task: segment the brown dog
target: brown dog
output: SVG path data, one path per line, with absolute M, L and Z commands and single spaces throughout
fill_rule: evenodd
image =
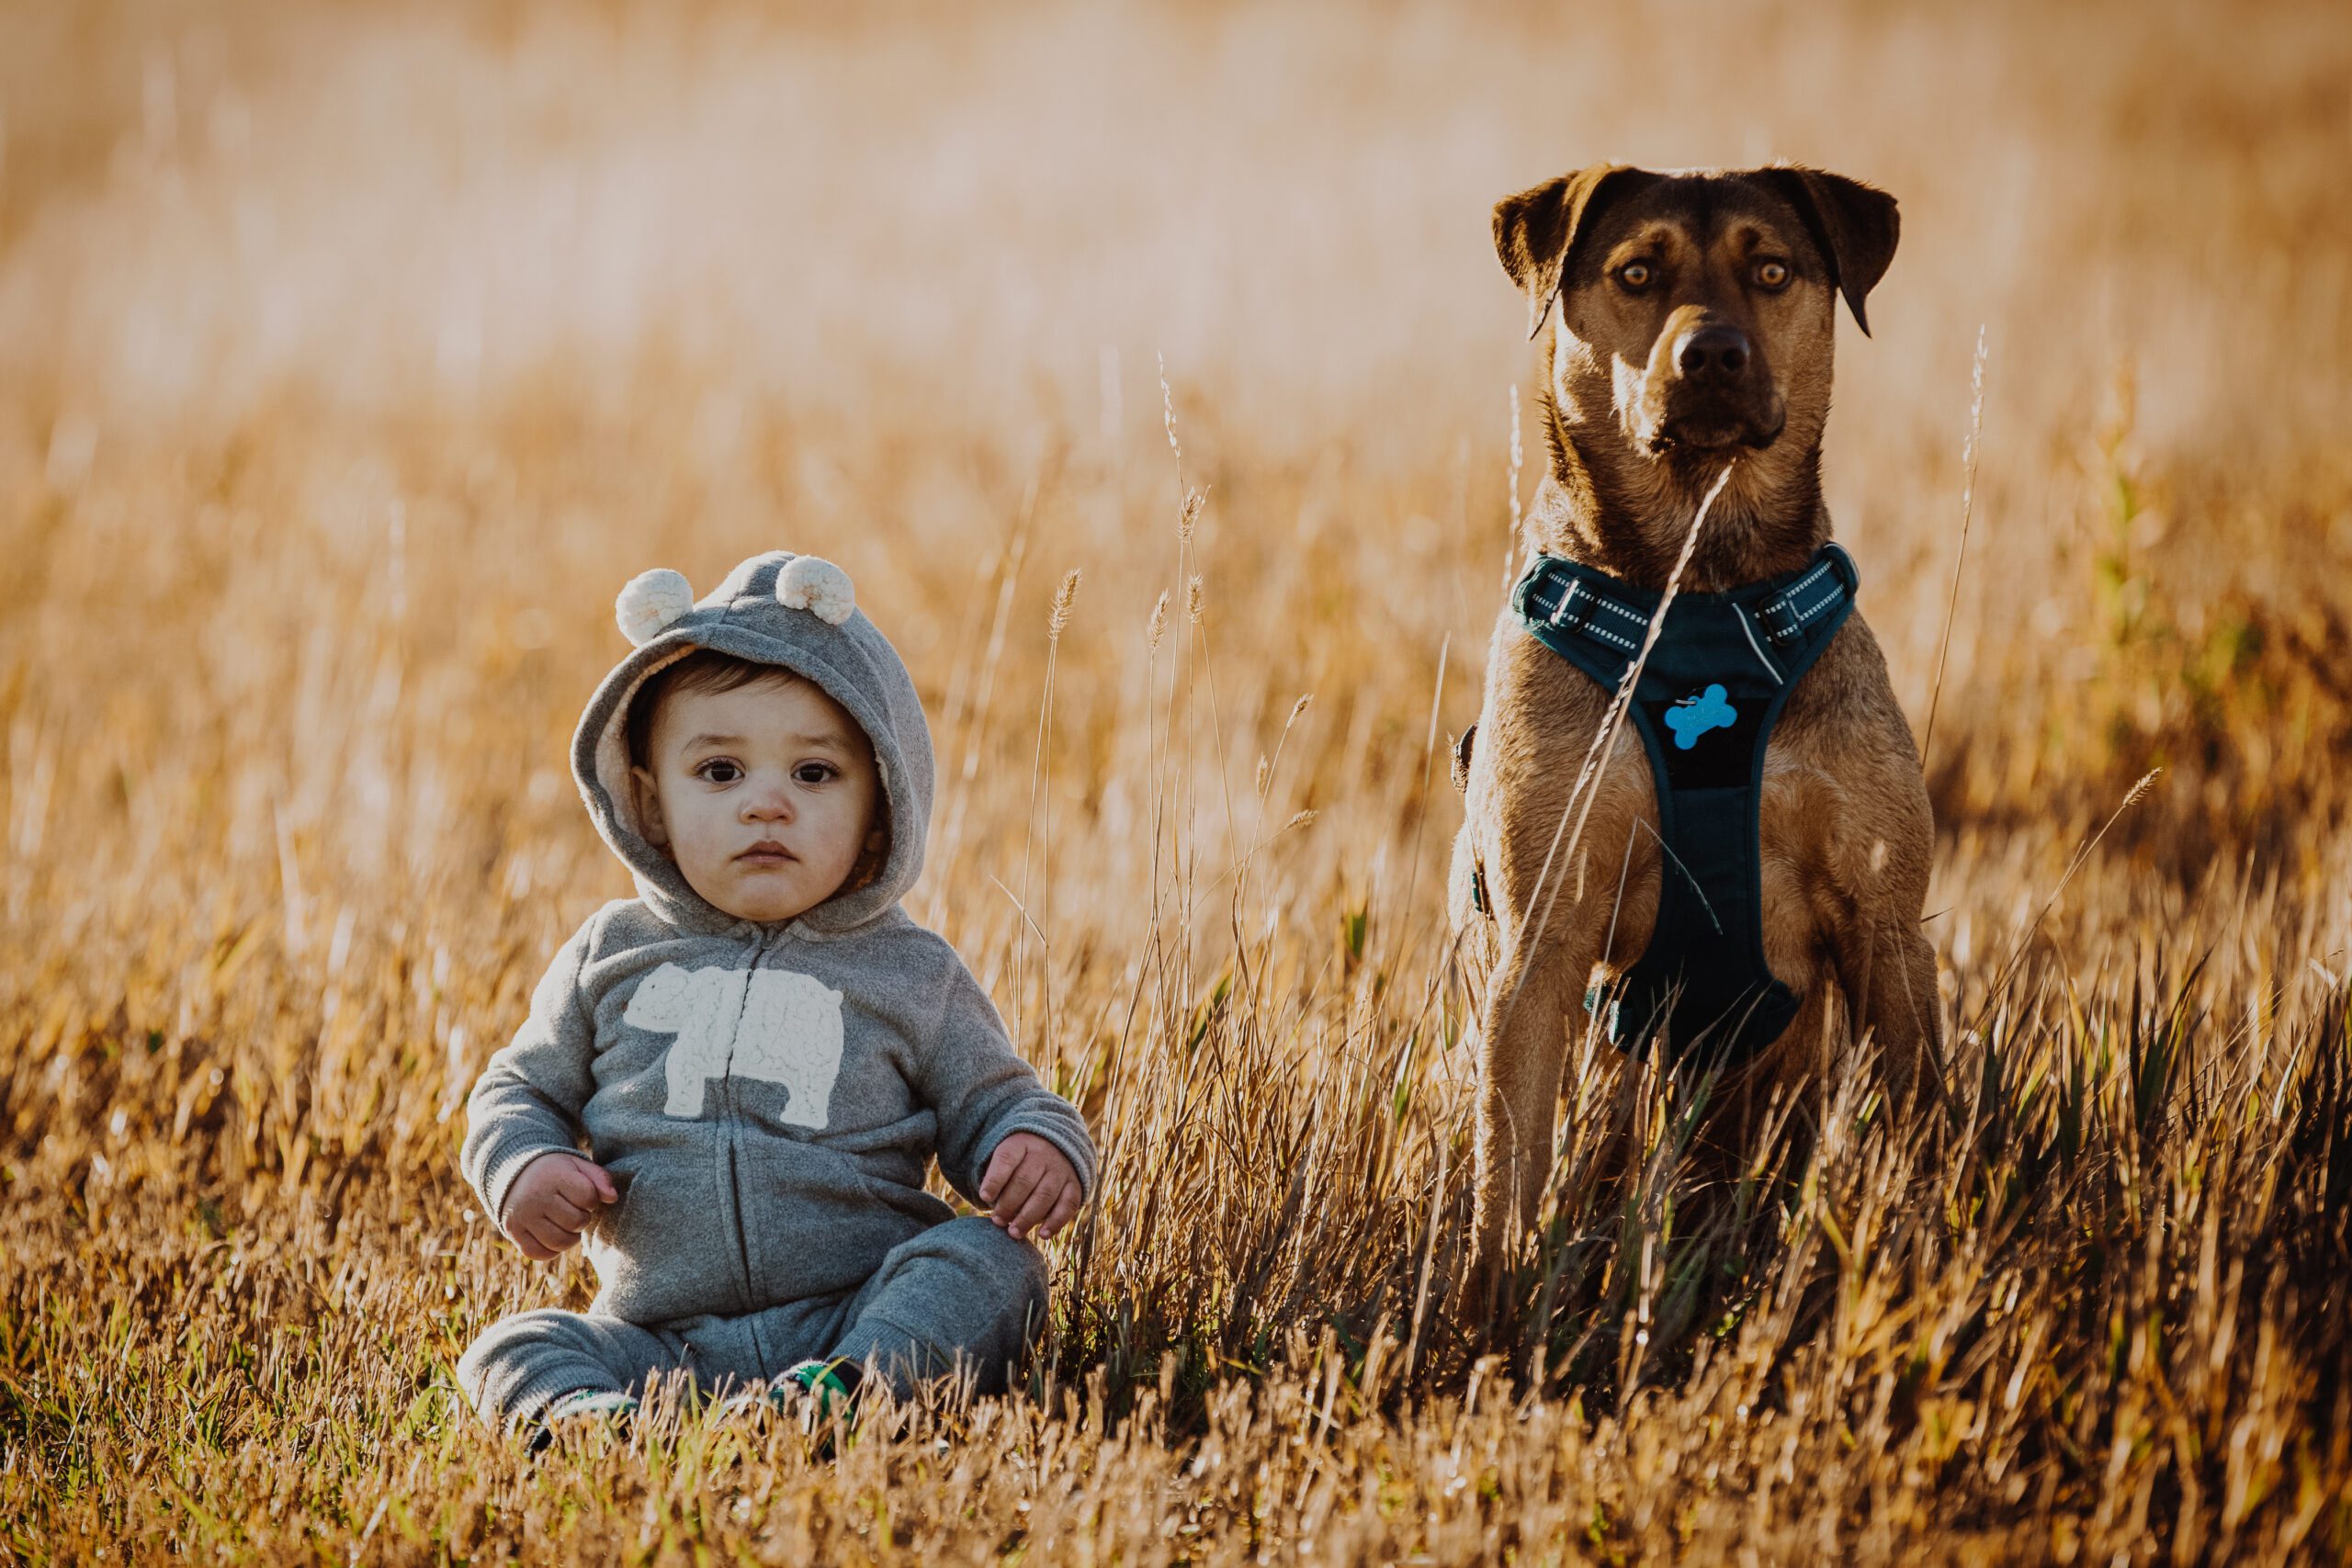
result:
M 1796 167 L 1672 174 L 1598 165 L 1499 202 L 1493 227 L 1502 264 L 1529 298 L 1532 332 L 1556 319 L 1544 357 L 1544 416 L 1552 462 L 1527 524 L 1529 547 L 1662 592 L 1709 488 L 1729 468 L 1678 588 L 1693 594 L 1724 592 L 1805 566 L 1832 532 L 1819 486 L 1820 445 L 1831 394 L 1835 307 L 1841 294 L 1866 333 L 1865 299 L 1892 259 L 1898 230 L 1894 198 L 1855 181 Z M 1481 1042 L 1475 1235 L 1478 1281 L 1491 1283 L 1533 1216 L 1548 1171 L 1568 1030 L 1583 1032 L 1588 983 L 1621 973 L 1645 952 L 1659 908 L 1661 861 L 1653 769 L 1629 722 L 1600 761 L 1580 834 L 1570 795 L 1611 694 L 1539 641 L 1508 608 L 1492 636 L 1480 721 L 1456 757 L 1466 802 L 1449 889 L 1452 918 L 1487 976 Z M 1790 691 L 1765 754 L 1759 806 L 1763 958 L 1801 1003 L 1796 1018 L 1741 1076 L 1747 1088 L 1818 1066 L 1833 983 L 1852 1028 L 1873 1040 L 1894 1100 L 1936 1073 L 1941 1036 L 1933 953 L 1919 928 L 1930 863 L 1931 820 L 1916 747 L 1871 631 L 1854 613 Z

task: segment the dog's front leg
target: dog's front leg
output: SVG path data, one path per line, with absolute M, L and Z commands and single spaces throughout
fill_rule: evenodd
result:
M 1495 1290 L 1535 1216 L 1551 1169 L 1554 1125 L 1562 1080 L 1570 1004 L 1578 999 L 1597 955 L 1590 942 L 1556 930 L 1530 942 L 1524 930 L 1509 943 L 1491 981 L 1481 1034 L 1472 1264 L 1465 1310 L 1473 1320 L 1493 1312 Z
M 1941 1072 L 1942 1032 L 1934 952 L 1917 922 L 1884 912 L 1875 918 L 1857 920 L 1837 934 L 1832 957 L 1857 1034 L 1867 1032 L 1875 1046 L 1891 1105 L 1898 1107 L 1913 1094 L 1939 1102 L 1945 1094 Z

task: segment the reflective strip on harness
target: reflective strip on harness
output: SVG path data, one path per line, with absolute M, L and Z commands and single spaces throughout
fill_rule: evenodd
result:
M 1803 570 L 1719 594 L 1677 594 L 1629 705 L 1650 761 L 1659 813 L 1661 886 L 1657 923 L 1648 948 L 1626 972 L 1612 997 L 1588 1002 L 1618 1043 L 1640 1054 L 1662 1032 L 1668 1055 L 1678 1059 L 1701 1044 L 1725 1060 L 1744 1057 L 1779 1036 L 1794 1016 L 1798 999 L 1770 972 L 1762 948 L 1759 816 L 1762 766 L 1772 730 L 1793 685 L 1829 643 L 1853 604 L 1858 580 L 1849 556 L 1829 543 Z M 1660 597 L 1564 558 L 1537 555 L 1513 591 L 1512 605 L 1528 632 L 1613 694 L 1636 660 Z

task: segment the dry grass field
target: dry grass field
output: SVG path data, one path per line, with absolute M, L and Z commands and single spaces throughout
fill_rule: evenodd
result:
M 0 1548 L 3 1559 L 961 1562 L 2324 1562 L 2352 1556 L 2352 17 L 2328 2 L 1580 6 L 741 8 L 729 5 L 246 6 L 6 0 L 0 17 Z M 1661 165 L 1803 160 L 1883 185 L 1904 202 L 1903 249 L 1841 356 L 1827 493 L 1915 730 L 1933 705 L 1934 892 L 1954 1101 L 1898 1115 L 1847 1081 L 1821 1085 L 1819 1145 L 1724 1194 L 1685 1165 L 1690 1086 L 1578 1060 L 1544 1236 L 1501 1322 L 1464 1326 L 1449 1309 L 1467 1210 L 1471 1050 L 1441 897 L 1456 807 L 1442 749 L 1471 716 L 1518 506 L 1539 476 L 1523 310 L 1487 248 L 1490 203 L 1568 166 L 1611 157 Z M 741 555 L 779 544 L 841 561 L 922 683 L 943 761 L 933 856 L 911 910 L 961 947 L 1042 1072 L 1087 1108 L 1106 1156 L 1101 1201 L 1055 1250 L 1057 1315 L 1023 1397 L 902 1411 L 828 1461 L 684 1410 L 533 1466 L 473 1422 L 450 1370 L 479 1327 L 524 1305 L 585 1303 L 585 1264 L 534 1265 L 493 1236 L 456 1172 L 464 1094 L 559 940 L 627 879 L 595 840 L 564 769 L 570 727 L 620 646 L 611 595 L 654 564 L 708 585 Z M 1985 345 L 1972 525 L 1939 696 L 1981 325 Z M 1617 1135 L 1643 1157 L 1602 1180 L 1594 1151 Z

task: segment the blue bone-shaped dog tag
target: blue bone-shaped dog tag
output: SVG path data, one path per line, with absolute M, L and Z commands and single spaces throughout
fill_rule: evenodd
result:
M 1700 737 L 1713 729 L 1732 728 L 1737 717 L 1722 683 L 1709 684 L 1702 692 L 1681 699 L 1664 715 L 1666 724 L 1675 733 L 1677 748 L 1686 750 L 1694 748 Z

